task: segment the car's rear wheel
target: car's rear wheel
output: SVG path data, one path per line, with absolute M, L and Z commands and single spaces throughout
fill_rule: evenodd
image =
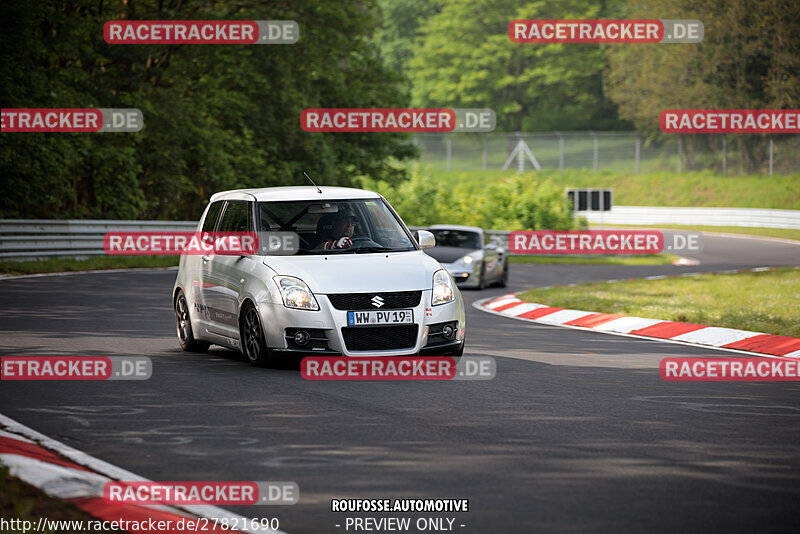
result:
M 247 303 L 243 310 L 240 328 L 240 336 L 242 349 L 245 356 L 250 363 L 257 366 L 265 366 L 272 363 L 272 358 L 269 350 L 266 344 L 260 317 L 258 312 L 253 304 Z
M 184 292 L 180 290 L 176 299 L 174 308 L 176 320 L 176 330 L 181 347 L 184 351 L 195 352 L 204 352 L 209 348 L 210 343 L 203 341 L 196 340 L 193 335 L 189 313 L 189 308 Z

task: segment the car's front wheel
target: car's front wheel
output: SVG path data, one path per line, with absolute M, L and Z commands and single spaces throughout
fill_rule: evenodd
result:
M 258 312 L 254 305 L 248 302 L 243 309 L 240 330 L 240 337 L 242 349 L 245 356 L 251 364 L 258 366 L 264 366 L 269 365 L 272 361 L 271 355 L 266 343 L 260 317 Z
M 479 276 L 479 280 L 478 282 L 477 289 L 480 290 L 486 289 L 487 285 L 486 276 L 485 263 L 481 268 Z
M 176 299 L 174 307 L 176 322 L 176 330 L 181 347 L 184 351 L 195 352 L 204 352 L 209 348 L 210 343 L 203 341 L 196 340 L 193 335 L 189 313 L 189 309 L 185 295 L 181 289 Z
M 503 288 L 507 287 L 509 276 L 509 265 L 508 261 L 506 261 L 503 266 L 503 273 L 500 280 L 497 285 L 502 288 Z

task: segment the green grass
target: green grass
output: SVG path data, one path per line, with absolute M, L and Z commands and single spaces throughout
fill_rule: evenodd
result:
M 769 228 L 740 227 L 724 226 L 703 226 L 681 225 L 658 225 L 656 229 L 677 229 L 693 231 L 711 232 L 750 235 L 796 240 L 800 241 L 800 230 Z M 604 225 L 604 227 L 632 227 L 636 225 Z M 592 224 L 592 229 L 597 229 L 600 227 Z M 650 228 L 643 225 L 641 228 Z M 800 258 L 797 262 L 800 263 Z
M 548 180 L 565 188 L 614 188 L 614 205 L 647 206 L 767 208 L 778 209 L 800 209 L 800 174 L 773 176 L 750 175 L 740 176 L 724 176 L 710 171 L 685 173 L 663 172 L 644 174 L 600 172 L 595 173 L 590 170 L 565 170 L 562 174 L 557 169 L 526 173 L 525 176 L 537 181 Z M 468 183 L 483 184 L 501 180 L 516 173 L 510 170 L 464 171 L 447 171 L 427 168 L 423 171 L 430 175 L 433 181 L 446 187 L 457 187 Z
M 83 260 L 60 258 L 53 258 L 44 260 L 24 261 L 0 261 L 0 273 L 7 274 L 27 274 L 109 269 L 160 267 L 178 266 L 180 256 L 98 256 Z
M 781 268 L 770 271 L 721 275 L 706 274 L 687 277 L 677 277 L 658 280 L 640 280 L 610 283 L 606 282 L 528 291 L 518 297 L 523 300 L 557 307 L 627 315 L 732 328 L 781 335 L 800 337 L 800 268 Z
M 508 258 L 510 263 L 564 264 L 592 264 L 615 265 L 661 265 L 670 264 L 679 259 L 679 256 L 668 254 L 657 254 L 655 255 L 619 256 L 593 255 L 570 255 L 558 256 L 536 255 L 512 255 Z

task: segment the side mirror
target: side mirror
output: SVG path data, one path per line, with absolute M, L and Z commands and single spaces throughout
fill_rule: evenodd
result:
M 484 248 L 489 251 L 494 251 L 498 249 L 498 247 L 496 243 L 491 242 L 487 244 L 486 244 Z
M 431 248 L 435 246 L 435 237 L 431 232 L 423 230 L 416 231 L 416 238 L 419 245 L 421 249 L 426 249 Z

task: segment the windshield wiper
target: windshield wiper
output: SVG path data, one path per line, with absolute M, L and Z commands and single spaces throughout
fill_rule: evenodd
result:
M 355 253 L 369 252 L 373 253 L 378 252 L 397 252 L 408 251 L 405 249 L 396 249 L 391 247 L 371 246 L 361 247 L 351 250 Z

